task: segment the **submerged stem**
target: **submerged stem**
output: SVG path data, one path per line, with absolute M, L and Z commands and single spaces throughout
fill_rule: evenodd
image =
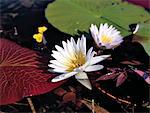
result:
M 94 99 L 92 99 L 92 113 L 95 113 L 95 108 L 93 107 L 95 107 L 94 103 Z
M 32 113 L 36 113 L 36 111 L 32 101 L 31 98 L 28 97 L 27 100 L 29 104 L 32 111 Z

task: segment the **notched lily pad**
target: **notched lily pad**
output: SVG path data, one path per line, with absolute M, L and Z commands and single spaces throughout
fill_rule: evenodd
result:
M 132 24 L 133 23 L 138 23 L 142 26 L 138 34 L 142 36 L 149 37 L 150 33 L 147 26 L 144 22 L 149 19 L 150 15 L 149 14 L 145 9 L 135 5 L 130 4 L 127 2 L 123 2 L 120 0 L 95 0 L 94 2 L 90 0 L 83 0 L 85 1 L 77 0 L 57 0 L 52 4 L 48 5 L 48 7 L 46 10 L 46 16 L 49 22 L 62 31 L 71 34 L 77 34 L 77 31 L 88 31 L 90 24 L 99 24 L 105 22 L 112 24 L 118 28 L 123 34 L 125 36 L 128 34 L 130 34 L 128 25 Z

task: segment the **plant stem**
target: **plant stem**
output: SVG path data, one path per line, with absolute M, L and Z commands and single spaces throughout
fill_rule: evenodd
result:
M 97 87 L 101 92 L 114 100 L 115 100 L 119 103 L 127 104 L 128 105 L 132 105 L 132 103 L 130 101 L 119 98 L 116 97 L 107 92 L 100 87 Z M 133 105 L 136 106 L 136 104 Z
M 92 113 L 96 113 L 95 112 L 94 108 L 95 110 L 94 106 L 95 108 L 94 103 L 94 99 L 92 99 Z
M 32 113 L 36 113 L 36 111 L 32 101 L 31 98 L 28 97 L 27 100 L 29 104 L 32 111 Z

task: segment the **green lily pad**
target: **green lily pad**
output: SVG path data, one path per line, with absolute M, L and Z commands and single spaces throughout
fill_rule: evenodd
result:
M 130 4 L 127 2 L 123 2 L 120 0 L 93 0 L 95 1 L 89 0 L 57 0 L 51 4 L 49 4 L 46 10 L 46 16 L 49 22 L 55 26 L 57 28 L 63 32 L 73 35 L 79 34 L 78 33 L 78 31 L 84 32 L 82 31 L 88 32 L 89 28 L 92 23 L 95 24 L 99 25 L 100 23 L 104 23 L 106 22 L 110 24 L 113 24 L 116 28 L 120 30 L 122 35 L 126 36 L 132 33 L 130 32 L 129 31 L 129 25 L 133 23 L 138 23 L 140 24 L 140 28 L 138 33 L 137 34 L 137 35 L 150 38 L 150 29 L 148 22 L 150 18 L 150 14 L 143 8 L 135 5 Z

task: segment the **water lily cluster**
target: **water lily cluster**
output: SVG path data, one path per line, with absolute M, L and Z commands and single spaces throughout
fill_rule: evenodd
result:
M 51 68 L 53 68 L 52 72 L 63 73 L 50 80 L 53 82 L 57 82 L 72 77 L 74 75 L 78 82 L 79 82 L 87 88 L 91 90 L 92 90 L 92 87 L 89 79 L 87 75 L 88 72 L 91 72 L 100 70 L 104 68 L 104 66 L 99 64 L 99 62 L 101 62 L 111 56 L 107 54 L 105 55 L 98 55 L 93 49 L 93 47 L 87 50 L 86 39 L 86 38 L 83 34 L 82 37 L 77 39 L 77 43 L 72 36 L 70 39 L 71 40 L 63 41 L 62 42 L 62 47 L 58 45 L 55 45 L 56 50 L 53 50 L 51 56 L 56 60 L 50 60 L 50 64 L 48 66 Z M 99 30 L 98 27 L 96 25 L 92 24 L 91 23 L 90 29 L 91 35 L 94 40 L 97 47 L 104 50 L 107 49 L 113 49 L 120 45 L 123 41 L 123 37 L 121 35 L 120 31 L 119 31 L 112 25 L 109 26 L 106 22 L 105 24 L 100 24 Z M 140 71 L 140 74 L 148 84 L 150 83 L 150 79 L 147 73 L 142 72 L 142 74 Z M 134 34 L 138 31 L 139 27 L 138 23 L 135 28 L 132 32 L 132 34 Z M 133 71 L 137 72 L 136 70 Z M 119 85 L 121 83 L 120 81 Z
M 97 64 L 111 56 L 109 55 L 104 55 L 96 56 L 96 52 L 92 49 L 94 48 L 92 46 L 87 52 L 86 38 L 83 34 L 81 38 L 78 38 L 77 43 L 71 36 L 71 39 L 66 41 L 62 41 L 62 47 L 58 45 L 55 45 L 56 50 L 52 50 L 52 54 L 51 56 L 56 60 L 50 60 L 50 64 L 48 66 L 52 68 L 53 68 L 53 72 L 62 73 L 51 80 L 53 82 L 57 82 L 68 78 L 74 76 L 77 80 L 79 82 L 86 87 L 91 90 L 93 88 L 92 87 L 87 75 L 87 72 L 97 71 L 103 69 L 104 66 L 99 64 Z M 90 28 L 91 33 L 93 38 L 95 42 L 98 47 L 103 47 L 104 45 L 106 49 L 109 49 L 117 47 L 122 41 L 123 43 L 123 38 L 118 30 L 114 27 L 112 25 L 110 26 L 109 27 L 107 23 L 103 24 L 100 24 L 100 28 L 98 30 L 97 26 L 92 24 Z

